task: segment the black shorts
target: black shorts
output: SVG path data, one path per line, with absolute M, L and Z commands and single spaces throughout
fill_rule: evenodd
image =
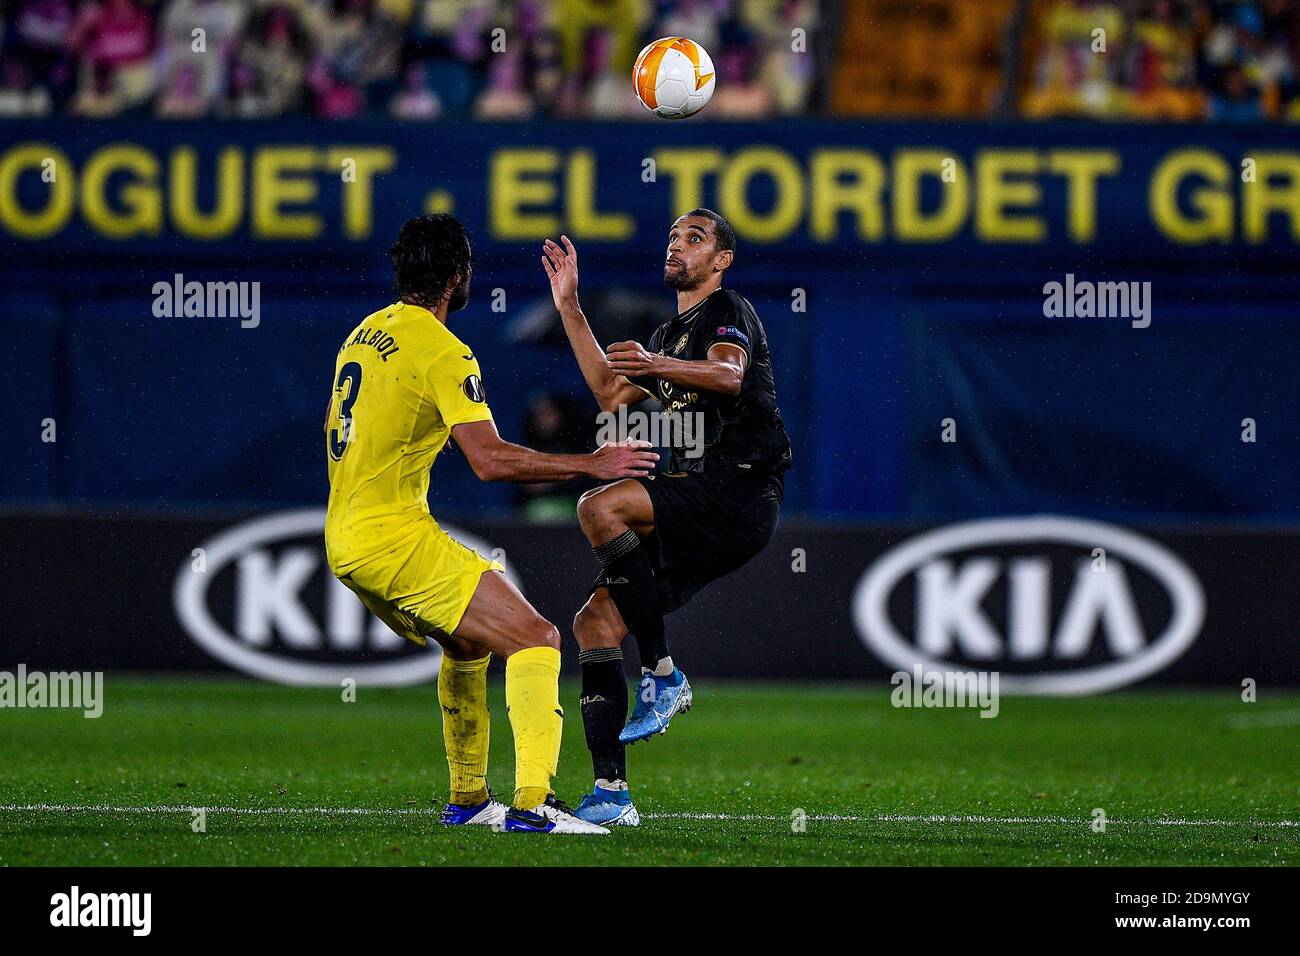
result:
M 635 479 L 647 489 L 654 509 L 654 531 L 643 541 L 655 571 L 662 610 L 666 613 L 682 607 L 706 585 L 738 569 L 767 546 L 776 530 L 783 489 L 779 478 L 751 474 L 734 466 L 712 465 L 706 472 L 671 472 Z M 603 572 L 592 585 L 592 591 L 607 584 Z

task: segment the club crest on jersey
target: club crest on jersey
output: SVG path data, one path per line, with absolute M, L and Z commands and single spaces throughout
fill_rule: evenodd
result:
M 680 354 L 684 349 L 688 341 L 688 334 L 683 334 L 677 341 L 673 348 L 673 354 L 676 355 Z
M 747 346 L 749 345 L 749 337 L 735 326 L 724 326 L 717 328 L 715 334 L 719 336 L 727 336 L 738 339 Z
M 472 401 L 478 403 L 484 403 L 486 400 L 485 388 L 479 376 L 472 374 L 465 378 L 462 384 L 462 389 L 465 395 Z

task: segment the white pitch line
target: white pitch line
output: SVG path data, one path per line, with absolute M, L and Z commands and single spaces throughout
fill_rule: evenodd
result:
M 1279 710 L 1267 711 L 1256 714 L 1248 714 L 1229 718 L 1228 725 L 1232 730 L 1248 729 L 1258 727 L 1269 727 L 1292 726 L 1300 723 L 1300 710 Z
M 981 815 L 920 815 L 886 814 L 861 816 L 832 814 L 810 815 L 804 818 L 809 821 L 960 824 L 1016 825 L 1091 825 L 1091 818 L 1054 817 L 1001 817 Z M 1266 821 L 1166 818 L 1128 820 L 1108 818 L 1107 824 L 1150 826 L 1236 826 L 1290 828 L 1300 827 L 1300 821 Z M 643 814 L 649 819 L 666 819 L 738 821 L 790 821 L 790 816 L 694 813 L 681 813 Z
M 103 804 L 76 805 L 38 803 L 34 804 L 0 804 L 0 813 L 45 813 L 60 814 L 83 813 L 139 814 L 192 813 L 200 809 L 210 814 L 224 814 L 248 816 L 347 815 L 384 817 L 399 816 L 431 816 L 441 814 L 437 808 L 301 807 L 247 807 L 183 805 L 118 806 Z M 1004 817 L 981 815 L 926 815 L 886 814 L 869 815 L 807 814 L 805 820 L 817 822 L 966 824 L 989 825 L 1091 825 L 1091 819 L 1059 816 L 1033 816 Z M 1107 818 L 1107 825 L 1182 827 L 1221 827 L 1300 828 L 1300 821 L 1284 820 L 1255 821 L 1184 818 L 1149 818 L 1132 820 Z M 650 820 L 683 820 L 733 822 L 790 822 L 791 815 L 734 814 L 718 813 L 670 812 L 642 815 Z
M 252 816 L 309 815 L 415 816 L 440 814 L 437 808 L 310 807 L 242 807 L 197 805 L 156 805 L 118 806 L 102 804 L 72 805 L 38 803 L 34 804 L 0 804 L 0 814 L 4 812 L 145 814 L 190 813 L 201 810 L 211 814 L 226 814 Z

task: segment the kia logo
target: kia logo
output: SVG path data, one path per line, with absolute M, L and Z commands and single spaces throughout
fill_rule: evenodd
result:
M 1167 548 L 1127 530 L 1097 522 L 1054 516 L 983 519 L 944 527 L 915 536 L 883 554 L 864 572 L 853 594 L 853 620 L 864 645 L 884 662 L 902 670 L 951 671 L 976 665 L 1000 671 L 1002 692 L 1059 695 L 1094 693 L 1130 684 L 1161 670 L 1180 656 L 1195 641 L 1204 618 L 1204 593 L 1194 573 Z
M 236 669 L 265 680 L 294 685 L 338 686 L 344 679 L 355 679 L 358 685 L 403 686 L 433 680 L 441 663 L 440 647 L 432 641 L 423 649 L 392 633 L 382 622 L 368 613 L 356 596 L 330 573 L 325 555 L 323 533 L 326 510 L 314 508 L 275 513 L 228 528 L 202 544 L 179 570 L 172 594 L 177 615 L 189 636 L 215 658 Z M 455 539 L 486 556 L 492 548 L 475 536 L 442 525 Z M 511 580 L 520 584 L 506 564 Z

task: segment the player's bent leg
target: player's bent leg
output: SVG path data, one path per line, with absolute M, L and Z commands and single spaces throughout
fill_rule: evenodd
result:
M 551 782 L 557 769 L 563 722 L 558 693 L 560 662 L 558 630 L 542 617 L 503 574 L 493 571 L 481 574 L 479 584 L 452 636 L 499 654 L 506 659 L 506 701 L 515 741 L 516 763 L 516 786 L 512 808 L 503 822 L 506 831 L 572 833 L 604 833 L 609 832 L 577 818 L 553 797 Z
M 538 613 L 507 577 L 498 571 L 483 571 L 472 596 L 451 636 L 508 660 L 516 652 L 530 648 L 548 648 L 558 653 L 560 641 L 558 630 Z
M 596 590 L 574 619 L 574 633 L 580 648 L 580 662 L 582 679 L 581 710 L 588 749 L 591 754 L 595 781 L 593 790 L 582 798 L 574 814 L 595 824 L 637 826 L 640 816 L 633 805 L 626 779 L 625 745 L 619 740 L 619 733 L 627 717 L 628 695 L 621 644 L 628 630 L 605 587 Z
M 543 618 L 501 572 L 483 572 L 473 596 L 452 636 L 506 658 L 507 705 L 516 741 L 516 806 L 527 809 L 542 803 L 550 792 L 550 781 L 556 771 L 562 728 L 562 714 L 558 700 L 559 634 L 555 627 Z
M 645 487 L 636 480 L 626 479 L 585 493 L 579 501 L 578 512 L 580 524 L 603 571 L 603 580 L 623 620 L 636 638 L 640 663 L 644 670 L 665 676 L 671 674 L 673 666 L 668 650 L 654 564 L 642 540 L 654 530 L 653 503 Z
M 442 716 L 444 741 L 450 776 L 450 796 L 442 815 L 443 825 L 481 825 L 501 827 L 508 807 L 490 797 L 487 787 L 487 775 L 490 734 L 490 717 L 487 699 L 487 670 L 491 657 L 488 651 L 468 641 L 442 634 L 438 639 L 444 651 L 438 681 L 438 694 Z
M 624 479 L 585 492 L 579 500 L 578 509 L 579 522 L 584 534 L 594 547 L 613 539 L 624 531 L 631 530 L 643 537 L 653 531 L 654 521 L 653 503 L 644 486 L 634 479 Z

